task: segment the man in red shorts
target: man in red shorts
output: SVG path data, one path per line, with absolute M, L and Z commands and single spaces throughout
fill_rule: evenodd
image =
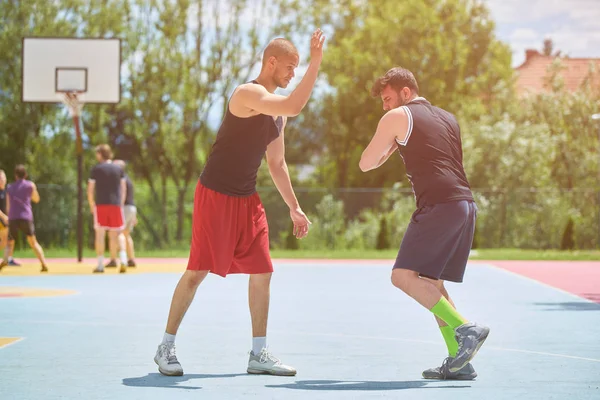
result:
M 127 264 L 124 239 L 120 234 L 124 227 L 123 207 L 126 193 L 126 183 L 123 169 L 119 166 L 112 163 L 112 151 L 106 143 L 96 147 L 96 157 L 98 164 L 93 167 L 88 184 L 87 196 L 91 212 L 94 216 L 95 242 L 95 247 L 99 263 L 93 273 L 104 273 L 104 267 L 105 235 L 108 230 L 109 237 L 109 247 L 111 262 L 115 262 L 118 249 L 120 258 L 120 272 L 125 273 L 127 269 Z
M 287 116 L 297 116 L 307 103 L 315 83 L 322 58 L 323 35 L 319 29 L 312 36 L 310 49 L 311 61 L 305 75 L 294 91 L 287 97 L 273 94 L 278 87 L 285 88 L 294 76 L 299 60 L 298 52 L 292 43 L 284 39 L 273 39 L 263 53 L 262 68 L 257 80 L 238 86 L 231 98 L 219 131 L 195 192 L 191 250 L 187 267 L 174 292 L 165 333 L 154 359 L 163 375 L 183 375 L 183 370 L 176 356 L 174 341 L 178 328 L 195 295 L 197 288 L 210 271 L 222 277 L 235 273 L 249 274 L 249 301 L 253 338 L 247 372 L 253 374 L 296 375 L 295 369 L 282 363 L 267 350 L 266 335 L 269 304 L 270 281 L 273 268 L 269 252 L 268 226 L 264 209 L 256 190 L 257 171 L 265 154 L 273 181 L 290 210 L 296 237 L 301 239 L 307 235 L 310 222 L 300 207 L 293 190 L 284 156 L 284 142 L 283 133 Z

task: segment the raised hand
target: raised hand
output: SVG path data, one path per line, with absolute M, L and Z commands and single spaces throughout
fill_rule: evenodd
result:
M 321 29 L 317 29 L 313 34 L 311 39 L 310 54 L 311 62 L 315 62 L 319 64 L 321 63 L 323 55 L 323 46 L 325 39 L 325 37 Z

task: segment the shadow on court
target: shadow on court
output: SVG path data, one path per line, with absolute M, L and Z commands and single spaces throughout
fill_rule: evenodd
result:
M 222 378 L 231 378 L 241 376 L 245 376 L 248 374 L 186 374 L 182 376 L 165 376 L 159 373 L 150 373 L 146 376 L 142 377 L 124 378 L 122 381 L 124 386 L 137 387 L 150 387 L 165 388 L 188 389 L 201 389 L 201 386 L 191 386 L 181 385 L 179 384 L 190 380 L 199 379 Z
M 468 385 L 436 386 L 427 386 L 434 382 L 420 381 L 348 381 L 326 380 L 307 380 L 305 381 L 296 381 L 296 383 L 276 385 L 264 385 L 269 388 L 283 388 L 301 390 L 332 391 L 340 390 L 353 391 L 381 391 L 392 390 L 417 389 L 464 388 L 472 387 Z
M 534 303 L 536 306 L 543 307 L 543 311 L 600 311 L 600 304 L 588 302 L 560 302 L 556 303 Z

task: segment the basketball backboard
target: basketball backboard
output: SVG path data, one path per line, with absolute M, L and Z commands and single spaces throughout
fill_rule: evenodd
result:
M 121 43 L 120 39 L 25 37 L 23 41 L 22 58 L 22 102 L 56 103 L 61 102 L 61 96 L 66 92 L 75 92 L 81 94 L 80 98 L 83 103 L 119 103 L 121 96 L 120 78 L 121 60 Z

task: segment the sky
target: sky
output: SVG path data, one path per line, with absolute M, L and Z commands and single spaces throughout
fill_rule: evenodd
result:
M 518 66 L 524 61 L 525 49 L 532 48 L 541 50 L 544 38 L 549 38 L 553 40 L 556 49 L 573 58 L 583 57 L 600 58 L 600 0 L 484 0 L 490 9 L 492 18 L 496 21 L 496 33 L 499 38 L 510 45 L 513 52 L 513 66 Z
M 600 58 L 600 0 L 480 0 L 486 3 L 496 24 L 496 34 L 498 38 L 508 44 L 512 50 L 512 65 L 516 67 L 523 63 L 525 56 L 525 50 L 530 48 L 542 50 L 544 38 L 551 38 L 554 43 L 555 49 L 571 57 L 589 57 Z M 203 22 L 204 26 L 210 26 L 216 23 L 226 24 L 230 16 L 226 9 L 223 9 L 225 2 L 217 2 L 222 11 L 222 20 L 217 22 L 210 11 L 205 12 Z M 307 67 L 301 64 L 296 71 L 296 77 L 287 89 L 280 89 L 277 93 L 286 94 L 292 91 L 300 81 Z M 220 104 L 210 116 L 210 125 L 217 128 L 220 122 Z M 198 26 L 195 9 L 189 12 L 188 25 L 194 29 Z M 245 12 L 242 16 L 242 26 L 249 26 L 252 20 L 252 12 Z M 306 53 L 308 49 L 300 48 L 301 53 Z M 258 65 L 252 76 L 258 74 Z M 254 12 L 259 10 L 255 7 Z

